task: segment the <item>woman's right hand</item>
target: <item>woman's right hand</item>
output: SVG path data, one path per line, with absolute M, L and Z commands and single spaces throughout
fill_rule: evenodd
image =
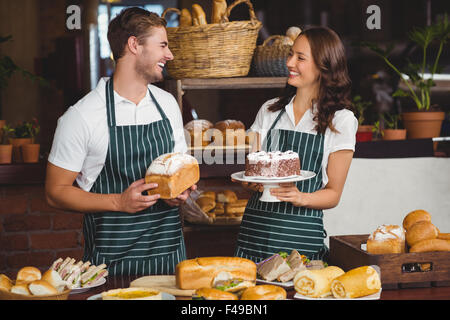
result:
M 117 207 L 119 212 L 135 213 L 143 210 L 155 204 L 160 197 L 160 194 L 150 195 L 143 195 L 142 193 L 147 190 L 156 188 L 158 186 L 156 183 L 152 183 L 146 184 L 144 178 L 134 181 L 123 193 L 118 195 Z
M 265 187 L 261 184 L 257 183 L 253 183 L 243 182 L 232 179 L 231 178 L 232 182 L 242 183 L 240 184 L 246 189 L 255 192 L 263 192 L 264 188 Z

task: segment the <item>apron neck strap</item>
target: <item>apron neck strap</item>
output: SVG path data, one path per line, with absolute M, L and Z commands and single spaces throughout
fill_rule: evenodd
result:
M 105 89 L 106 103 L 107 115 L 108 123 L 109 127 L 115 127 L 116 125 L 115 106 L 114 97 L 113 80 L 113 76 L 111 76 L 109 80 L 106 83 Z M 163 120 L 167 119 L 167 117 L 163 110 L 159 104 L 150 90 L 151 89 L 148 89 L 150 96 L 155 104 L 157 109 L 161 116 Z

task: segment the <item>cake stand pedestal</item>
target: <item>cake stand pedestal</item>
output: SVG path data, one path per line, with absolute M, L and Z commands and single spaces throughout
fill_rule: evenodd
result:
M 236 172 L 231 175 L 231 178 L 238 181 L 250 183 L 258 183 L 264 185 L 264 190 L 262 195 L 259 201 L 270 202 L 282 202 L 275 197 L 271 195 L 270 190 L 273 188 L 278 188 L 280 183 L 287 183 L 308 180 L 316 176 L 315 172 L 309 171 L 301 170 L 299 176 L 294 176 L 283 178 L 277 178 L 255 177 L 248 177 L 244 175 L 245 171 Z

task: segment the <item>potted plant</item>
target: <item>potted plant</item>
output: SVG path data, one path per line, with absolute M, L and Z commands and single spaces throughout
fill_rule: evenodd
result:
M 371 141 L 372 139 L 373 125 L 365 124 L 366 120 L 365 115 L 365 111 L 366 113 L 368 107 L 372 106 L 372 101 L 364 101 L 360 95 L 355 95 L 352 102 L 356 110 L 358 121 L 358 129 L 356 135 L 356 141 L 358 142 Z
M 435 75 L 441 69 L 438 64 L 441 54 L 446 43 L 450 36 L 450 28 L 446 14 L 443 19 L 432 25 L 421 28 L 414 28 L 408 35 L 409 39 L 413 41 L 422 51 L 422 59 L 421 63 L 413 63 L 409 61 L 404 69 L 401 70 L 392 64 L 388 57 L 394 47 L 392 46 L 385 50 L 372 43 L 366 42 L 361 43 L 383 59 L 386 63 L 400 78 L 400 82 L 404 87 L 399 87 L 393 94 L 394 97 L 407 97 L 413 100 L 417 111 L 409 112 L 402 112 L 401 117 L 406 129 L 409 138 L 427 138 L 439 136 L 442 123 L 446 113 L 436 109 L 431 103 L 431 88 L 436 85 L 433 80 Z M 437 41 L 438 45 L 438 50 L 432 64 L 427 64 L 427 55 L 429 46 Z M 428 69 L 429 74 L 425 75 Z
M 386 113 L 385 114 L 381 114 L 382 119 L 383 117 L 384 123 L 384 128 L 381 132 L 382 138 L 384 140 L 406 140 L 407 131 L 408 130 L 399 128 L 400 115 L 396 114 L 390 115 L 392 114 Z
M 9 134 L 13 132 L 15 130 L 6 124 L 5 124 L 0 128 L 1 134 L 0 155 L 0 164 L 10 164 L 12 161 L 12 146 L 11 144 L 7 144 Z
M 13 158 L 14 162 L 20 162 L 31 163 L 38 162 L 39 156 L 40 144 L 35 143 L 35 139 L 36 135 L 40 132 L 40 127 L 38 122 L 36 118 L 33 118 L 32 121 L 26 122 L 21 122 L 13 129 L 14 133 L 14 137 L 10 139 L 11 143 L 13 146 Z

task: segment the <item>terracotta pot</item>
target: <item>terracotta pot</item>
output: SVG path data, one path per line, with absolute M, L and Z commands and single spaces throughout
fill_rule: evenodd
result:
M 8 145 L 0 145 L 0 164 L 10 164 L 12 161 L 12 150 L 13 146 L 10 144 Z
M 382 139 L 385 140 L 404 140 L 406 139 L 407 131 L 406 129 L 384 129 L 383 132 Z
M 445 117 L 445 112 L 437 112 L 425 111 L 423 112 L 405 112 L 401 114 L 403 123 L 407 131 L 407 135 L 409 139 L 416 139 L 438 137 L 440 134 L 442 123 Z
M 25 163 L 35 163 L 39 162 L 39 158 L 40 144 L 26 144 L 21 146 L 22 150 L 22 155 L 24 164 Z
M 356 135 L 356 141 L 359 142 L 371 141 L 373 136 L 373 131 L 372 133 L 373 125 L 359 125 L 358 128 Z
M 13 148 L 13 162 L 18 163 L 22 163 L 23 161 L 21 146 L 25 144 L 31 144 L 32 142 L 32 138 L 10 138 L 10 143 L 12 144 Z

